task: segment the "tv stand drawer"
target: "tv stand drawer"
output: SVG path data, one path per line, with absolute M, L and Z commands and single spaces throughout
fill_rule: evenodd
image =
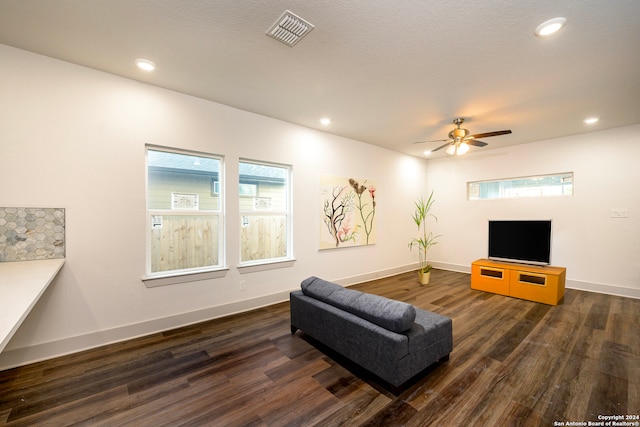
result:
M 560 288 L 559 277 L 556 275 L 548 275 L 518 271 L 515 271 L 511 277 L 510 288 L 510 296 L 514 297 L 543 303 L 553 305 L 557 305 L 564 294 L 564 279 Z
M 509 279 L 510 275 L 510 270 L 507 269 L 488 266 L 472 265 L 471 288 L 477 290 L 485 291 L 508 296 L 510 283 Z

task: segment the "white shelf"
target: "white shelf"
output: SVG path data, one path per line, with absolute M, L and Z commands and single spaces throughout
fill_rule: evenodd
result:
M 65 262 L 65 259 L 42 260 L 13 262 L 0 262 L 0 352 L 2 352 L 19 327 L 57 274 Z

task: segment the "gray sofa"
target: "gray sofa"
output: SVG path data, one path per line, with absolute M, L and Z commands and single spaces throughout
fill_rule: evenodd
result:
M 434 363 L 447 359 L 453 347 L 452 330 L 452 320 L 447 317 L 423 310 L 406 303 L 346 288 L 316 277 L 311 277 L 301 282 L 301 289 L 290 293 L 291 331 L 294 335 L 297 330 L 301 330 L 316 340 L 374 374 L 394 387 L 399 387 Z

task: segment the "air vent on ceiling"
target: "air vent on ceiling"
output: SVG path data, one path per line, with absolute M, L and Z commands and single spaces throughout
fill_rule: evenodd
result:
M 313 25 L 289 11 L 287 9 L 283 14 L 267 32 L 266 34 L 292 47 L 315 27 Z

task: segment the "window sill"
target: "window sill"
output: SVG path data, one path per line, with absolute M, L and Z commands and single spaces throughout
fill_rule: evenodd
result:
M 238 268 L 240 274 L 257 272 L 262 271 L 278 269 L 283 268 L 288 268 L 293 266 L 295 262 L 295 259 L 283 259 L 285 260 L 268 261 L 249 264 L 239 265 Z
M 177 273 L 169 273 L 165 275 L 149 276 L 143 277 L 142 280 L 146 287 L 149 288 L 170 285 L 190 282 L 204 280 L 220 278 L 225 277 L 229 269 L 225 268 L 223 269 Z

